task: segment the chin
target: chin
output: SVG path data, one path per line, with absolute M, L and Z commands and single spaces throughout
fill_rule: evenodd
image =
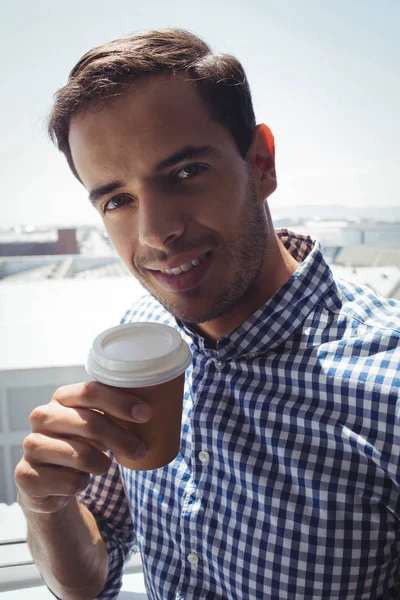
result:
M 155 296 L 158 301 L 176 318 L 187 323 L 201 323 L 210 320 L 209 315 L 210 311 L 208 309 L 206 314 L 204 308 L 205 300 L 200 301 L 198 306 L 192 301 L 189 298 L 187 302 L 171 299 L 167 299 Z
M 243 291 L 240 285 L 228 286 L 223 290 L 213 296 L 205 290 L 201 291 L 200 286 L 189 290 L 171 294 L 156 289 L 146 281 L 139 278 L 140 282 L 155 299 L 169 312 L 177 319 L 189 324 L 198 324 L 208 322 L 216 319 L 227 313 L 240 301 Z
M 209 295 L 201 298 L 197 296 L 196 301 L 192 294 L 192 298 L 188 297 L 186 303 L 175 299 L 168 301 L 159 297 L 155 297 L 174 317 L 186 323 L 195 325 L 212 321 L 226 314 L 233 306 L 236 302 L 227 302 L 228 298 L 225 297 L 223 301 L 215 299 L 213 302 Z

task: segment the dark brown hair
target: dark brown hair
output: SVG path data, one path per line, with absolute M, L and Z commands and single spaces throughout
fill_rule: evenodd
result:
M 178 29 L 160 29 L 127 36 L 95 48 L 86 53 L 71 71 L 67 84 L 55 94 L 55 101 L 48 121 L 48 131 L 52 140 L 61 152 L 63 152 L 74 175 L 79 179 L 73 163 L 68 138 L 70 122 L 73 116 L 96 104 L 102 103 L 124 91 L 126 85 L 132 84 L 137 78 L 158 73 L 182 73 L 195 82 L 196 88 L 208 107 L 214 119 L 226 127 L 231 133 L 243 157 L 248 153 L 255 124 L 255 120 L 250 91 L 243 67 L 234 56 L 222 54 L 214 54 L 206 43 L 198 37 L 184 30 Z

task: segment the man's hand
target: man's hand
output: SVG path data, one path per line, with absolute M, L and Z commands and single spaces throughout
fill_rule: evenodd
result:
M 136 436 L 117 424 L 113 418 L 129 422 L 144 423 L 151 418 L 151 408 L 129 390 L 111 387 L 95 382 L 88 382 L 61 387 L 56 391 L 48 404 L 34 409 L 30 416 L 32 432 L 24 440 L 24 455 L 15 470 L 15 481 L 19 492 L 18 499 L 23 508 L 39 513 L 52 513 L 61 510 L 76 493 L 87 487 L 91 473 L 98 475 L 107 472 L 111 462 L 106 450 L 131 459 L 142 457 L 145 451 L 143 444 Z

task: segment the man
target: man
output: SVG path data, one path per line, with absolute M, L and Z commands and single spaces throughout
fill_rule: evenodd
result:
M 117 252 L 150 293 L 128 312 L 123 321 L 158 320 L 177 327 L 192 346 L 193 362 L 187 372 L 180 455 L 170 465 L 153 471 L 135 472 L 117 465 L 113 453 L 130 457 L 146 452 L 137 439 L 114 423 L 111 417 L 151 423 L 151 409 L 130 392 L 95 383 L 66 386 L 56 391 L 50 403 L 32 411 L 32 432 L 25 440 L 24 457 L 15 470 L 20 503 L 28 522 L 28 538 L 32 553 L 49 588 L 63 600 L 117 597 L 124 560 L 133 550 L 141 553 L 149 599 L 386 599 L 399 597 L 400 508 L 399 431 L 396 416 L 400 379 L 400 304 L 377 297 L 370 290 L 334 279 L 317 242 L 284 230 L 275 232 L 265 199 L 276 189 L 273 136 L 265 125 L 256 126 L 248 85 L 241 65 L 232 56 L 214 55 L 203 41 L 182 30 L 161 30 L 129 37 L 88 52 L 72 71 L 67 85 L 58 92 L 50 121 L 50 133 L 99 212 Z

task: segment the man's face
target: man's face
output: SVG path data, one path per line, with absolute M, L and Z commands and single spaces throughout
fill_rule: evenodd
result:
M 81 180 L 89 192 L 117 252 L 142 284 L 175 316 L 187 322 L 198 323 L 214 320 L 240 305 L 256 285 L 264 264 L 268 237 L 262 194 L 254 183 L 251 166 L 241 157 L 233 137 L 227 129 L 213 120 L 192 83 L 175 76 L 152 76 L 138 81 L 125 93 L 104 106 L 84 112 L 72 121 L 69 137 L 73 161 Z

